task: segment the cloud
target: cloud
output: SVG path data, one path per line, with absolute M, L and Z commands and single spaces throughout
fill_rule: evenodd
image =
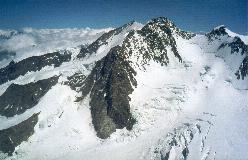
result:
M 10 51 L 17 51 L 22 49 L 29 48 L 36 45 L 35 38 L 33 36 L 25 34 L 20 34 L 16 35 L 5 41 L 1 44 L 1 48 L 3 48 Z
M 0 56 L 3 59 L 0 59 L 0 67 L 12 60 L 17 61 L 21 60 L 28 57 L 36 55 L 40 55 L 51 52 L 81 45 L 91 43 L 99 37 L 104 33 L 110 30 L 112 28 L 102 29 L 92 29 L 88 28 L 82 29 L 41 29 L 26 28 L 17 31 L 15 30 L 0 30 L 0 54 L 5 54 L 5 55 Z M 7 52 L 14 53 L 10 56 L 6 56 Z M 4 58 L 8 58 L 8 61 L 3 61 Z

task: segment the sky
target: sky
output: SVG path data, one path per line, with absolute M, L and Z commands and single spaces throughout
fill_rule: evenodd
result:
M 152 18 L 163 16 L 170 19 L 180 28 L 184 30 L 196 32 L 207 32 L 220 25 L 224 25 L 234 32 L 242 34 L 248 34 L 248 0 L 0 0 L 0 29 L 18 29 L 27 27 L 38 28 L 83 28 L 87 27 L 94 28 L 117 27 L 134 20 L 141 23 L 145 23 Z

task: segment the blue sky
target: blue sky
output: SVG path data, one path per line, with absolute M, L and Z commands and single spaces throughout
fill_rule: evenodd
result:
M 143 23 L 147 22 L 149 19 L 160 16 L 164 16 L 169 18 L 176 23 L 176 25 L 185 30 L 197 32 L 200 31 L 209 31 L 214 27 L 223 24 L 235 32 L 243 34 L 247 34 L 248 30 L 248 0 L 0 0 L 0 28 L 4 29 L 9 28 L 22 28 L 26 27 L 41 28 L 77 28 L 88 27 L 92 28 L 115 27 L 122 25 L 132 20 L 133 20 Z

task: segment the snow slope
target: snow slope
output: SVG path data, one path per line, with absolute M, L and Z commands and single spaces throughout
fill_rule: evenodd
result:
M 20 115 L 8 118 L 0 116 L 0 131 L 23 121 L 35 113 L 41 113 L 33 135 L 15 149 L 16 153 L 9 157 L 2 154 L 3 159 L 9 160 L 18 159 L 30 160 L 35 159 L 41 160 L 48 159 L 54 160 L 61 159 L 65 160 L 74 159 L 96 160 L 100 159 L 105 160 L 158 160 L 167 159 L 171 160 L 184 159 L 196 160 L 219 159 L 248 159 L 248 155 L 246 151 L 248 147 L 247 125 L 248 103 L 248 79 L 238 80 L 235 73 L 244 57 L 238 54 L 229 55 L 231 49 L 217 50 L 223 41 L 231 41 L 231 37 L 225 37 L 209 42 L 205 35 L 197 35 L 190 39 L 186 39 L 177 34 L 173 34 L 176 42 L 178 52 L 182 59 L 182 63 L 177 60 L 169 45 L 167 47 L 168 65 L 162 65 L 153 60 L 141 67 L 133 65 L 134 69 L 137 73 L 135 77 L 137 85 L 131 95 L 130 108 L 132 115 L 137 121 L 131 130 L 124 129 L 117 129 L 108 139 L 101 139 L 97 137 L 93 126 L 90 105 L 90 94 L 80 102 L 75 102 L 76 97 L 81 95 L 64 84 L 68 77 L 78 72 L 89 75 L 96 62 L 106 56 L 111 48 L 117 45 L 121 45 L 128 34 L 132 29 L 139 30 L 144 26 L 136 25 L 124 30 L 118 35 L 111 37 L 107 45 L 102 45 L 97 52 L 82 59 L 73 59 L 56 68 L 48 67 L 36 72 L 29 73 L 5 84 L 0 85 L 0 96 L 11 83 L 24 84 L 48 78 L 55 75 L 61 75 L 58 83 L 54 86 L 42 97 L 37 105 Z M 71 49 L 74 56 L 78 53 L 78 49 Z M 228 34 L 232 37 L 237 35 L 228 30 Z M 132 46 L 138 45 L 142 47 L 145 43 L 139 44 L 141 40 Z M 128 60 L 136 62 L 136 55 Z M 243 41 L 248 36 L 240 36 Z
M 246 133 L 248 128 L 246 127 L 247 117 L 248 92 L 244 90 L 238 90 L 233 87 L 231 83 L 227 81 L 232 75 L 232 74 L 222 58 L 216 58 L 214 54 L 204 52 L 198 45 L 195 45 L 195 39 L 191 41 L 177 40 L 179 49 L 183 56 L 184 62 L 190 66 L 186 68 L 181 65 L 175 65 L 163 67 L 155 63 L 151 64 L 146 71 L 138 71 L 137 77 L 139 84 L 131 96 L 131 105 L 133 114 L 138 121 L 131 132 L 125 130 L 120 130 L 115 133 L 100 146 L 91 150 L 84 150 L 73 152 L 63 157 L 65 159 L 80 159 L 81 156 L 87 159 L 134 159 L 161 159 L 161 153 L 170 151 L 169 159 L 184 159 L 182 151 L 186 146 L 188 149 L 188 159 L 246 159 L 247 155 L 246 151 L 248 138 Z M 168 146 L 172 139 L 175 139 L 179 146 Z M 206 66 L 211 68 L 206 72 Z M 93 153 L 97 151 L 97 156 Z M 187 139 L 185 143 L 184 138 Z M 192 140 L 190 139 L 193 134 Z

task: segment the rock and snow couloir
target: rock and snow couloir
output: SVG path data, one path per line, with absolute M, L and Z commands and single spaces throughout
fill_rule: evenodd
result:
M 131 22 L 120 27 L 97 35 L 91 35 L 94 40 L 89 44 L 76 45 L 70 48 L 31 56 L 12 61 L 7 65 L 3 65 L 0 71 L 0 159 L 115 159 L 152 159 L 156 160 L 169 159 L 244 159 L 248 157 L 246 151 L 248 139 L 247 135 L 248 93 L 248 47 L 247 36 L 235 34 L 223 26 L 217 27 L 204 35 L 200 35 L 180 30 L 173 22 L 166 18 L 160 17 L 153 19 L 144 25 L 135 22 Z M 3 61 L 7 62 L 12 55 L 7 57 Z M 11 34 L 10 38 L 16 34 Z

